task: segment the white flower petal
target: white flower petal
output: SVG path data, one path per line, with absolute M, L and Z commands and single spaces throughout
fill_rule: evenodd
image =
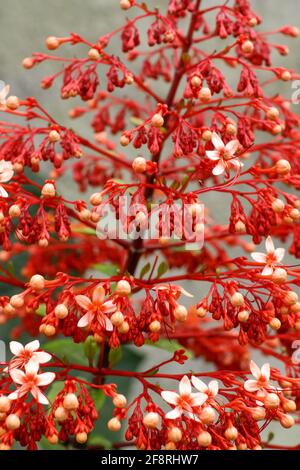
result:
M 53 382 L 55 378 L 55 373 L 51 372 L 44 372 L 46 373 L 39 374 L 37 377 L 38 385 L 40 386 L 44 386 L 49 384 Z
M 255 392 L 259 390 L 259 388 L 256 380 L 248 380 L 244 383 L 244 387 L 246 391 L 251 392 Z
M 113 325 L 111 321 L 108 317 L 105 317 L 105 327 L 106 331 L 113 331 Z
M 7 192 L 3 187 L 3 186 L 0 185 L 0 196 L 6 198 L 8 197 L 8 193 Z
M 181 287 L 180 288 L 181 294 L 185 295 L 187 297 L 193 298 L 194 296 L 194 295 L 190 293 Z
M 12 352 L 14 356 L 19 356 L 24 350 L 24 348 L 22 344 L 16 341 L 11 341 L 9 344 L 11 352 Z
M 250 254 L 252 255 L 251 256 L 254 260 L 255 261 L 259 263 L 264 263 L 262 264 L 266 263 L 266 254 L 259 252 L 254 252 Z
M 217 380 L 213 380 L 209 382 L 208 387 L 210 392 L 213 397 L 217 395 L 219 390 L 219 385 Z
M 33 340 L 35 341 L 30 342 L 25 345 L 25 350 L 31 351 L 33 352 L 38 350 L 40 346 L 40 344 L 38 340 Z
M 82 317 L 81 317 L 77 324 L 77 325 L 79 328 L 83 328 L 89 325 L 91 317 L 90 313 L 88 312 Z
M 179 384 L 179 392 L 181 396 L 184 395 L 188 396 L 189 395 L 190 395 L 192 390 L 191 385 L 189 378 L 185 375 L 181 380 Z
M 89 310 L 92 304 L 91 300 L 86 296 L 84 295 L 76 295 L 75 298 L 76 301 L 79 306 L 85 310 Z
M 212 171 L 213 175 L 217 176 L 223 174 L 225 170 L 225 167 L 223 161 L 220 161 L 213 169 Z
M 49 404 L 49 401 L 47 397 L 42 393 L 38 387 L 35 387 L 31 389 L 31 393 L 32 395 L 40 404 L 47 405 Z
M 214 151 L 206 151 L 206 155 L 210 160 L 215 161 L 219 160 L 220 158 L 219 152 L 216 150 L 212 150 Z
M 181 416 L 182 412 L 177 406 L 176 408 L 175 408 L 167 413 L 165 416 L 166 419 L 176 419 Z
M 116 305 L 112 302 L 114 301 L 108 300 L 102 306 L 104 312 L 107 313 L 114 313 L 116 310 Z
M 170 404 L 177 405 L 178 401 L 180 397 L 179 396 L 176 392 L 172 391 L 162 391 L 161 394 L 162 398 L 168 403 Z
M 272 275 L 274 270 L 272 266 L 266 265 L 268 266 L 265 266 L 261 274 L 264 276 L 268 276 Z
M 219 135 L 215 132 L 213 132 L 212 137 L 212 142 L 215 148 L 215 149 L 220 150 L 224 148 L 225 146 L 222 140 Z
M 228 152 L 232 157 L 235 154 L 239 146 L 239 141 L 237 140 L 233 140 L 229 142 L 228 142 L 225 147 L 226 152 Z
M 101 305 L 102 304 L 105 297 L 105 291 L 101 284 L 95 287 L 93 292 L 92 297 L 93 302 L 94 302 Z
M 274 254 L 278 263 L 281 262 L 284 257 L 285 253 L 285 249 L 283 248 L 277 248 L 276 250 L 275 248 Z
M 261 375 L 264 376 L 267 381 L 269 381 L 270 377 L 270 364 L 268 363 L 266 363 L 262 366 L 261 371 Z
M 271 236 L 268 236 L 265 243 L 266 249 L 268 254 L 269 253 L 273 253 L 275 249 L 274 244 L 272 240 Z
M 34 353 L 34 359 L 35 357 L 38 363 L 43 364 L 49 362 L 52 358 L 52 356 L 50 354 L 43 351 L 39 351 L 39 352 Z
M 250 362 L 250 370 L 253 376 L 257 379 L 259 379 L 261 375 L 261 370 L 257 364 L 252 360 Z
M 198 378 L 194 376 L 192 376 L 191 379 L 192 383 L 196 389 L 203 393 L 206 393 L 208 391 L 208 387 L 207 386 L 203 381 Z
M 205 394 L 200 392 L 191 395 L 192 401 L 192 407 L 202 406 L 208 398 L 209 397 Z
M 13 369 L 9 370 L 10 377 L 12 378 L 13 382 L 19 384 L 23 384 L 24 382 L 25 377 L 25 373 L 21 370 L 17 369 Z
M 39 363 L 37 361 L 33 360 L 31 360 L 25 366 L 25 370 L 27 375 L 28 374 L 36 375 L 39 369 Z

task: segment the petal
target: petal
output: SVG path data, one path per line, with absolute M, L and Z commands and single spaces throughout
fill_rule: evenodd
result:
M 278 263 L 281 262 L 284 257 L 285 253 L 285 249 L 283 248 L 277 248 L 276 250 L 275 248 L 274 254 Z
M 36 375 L 39 369 L 39 363 L 35 360 L 30 360 L 25 366 L 25 370 L 26 374 L 29 374 Z
M 247 380 L 244 384 L 244 389 L 249 392 L 255 392 L 259 390 L 259 388 L 256 380 Z
M 194 376 L 192 376 L 191 379 L 192 383 L 196 389 L 203 393 L 207 392 L 208 388 L 206 384 L 201 380 L 198 378 Z
M 185 295 L 187 297 L 193 298 L 194 296 L 194 295 L 190 293 L 181 287 L 180 286 L 180 290 L 181 294 Z
M 7 398 L 11 400 L 17 400 L 19 398 L 19 394 L 18 391 L 17 391 L 10 393 Z
M 223 161 L 220 161 L 213 169 L 212 171 L 213 175 L 217 176 L 223 174 L 225 170 L 225 167 Z
M 53 382 L 55 378 L 55 373 L 51 372 L 47 372 L 45 373 L 39 374 L 37 377 L 39 387 L 40 386 L 44 386 L 49 384 Z
M 235 154 L 239 146 L 239 141 L 237 140 L 231 140 L 233 141 L 228 142 L 225 147 L 226 151 L 232 156 Z
M 104 312 L 107 313 L 114 313 L 116 310 L 116 305 L 112 302 L 114 301 L 108 300 L 110 301 L 107 301 L 102 305 L 103 309 Z
M 91 320 L 91 315 L 88 311 L 78 322 L 77 325 L 79 328 L 83 328 L 89 325 L 89 324 Z
M 220 159 L 220 156 L 218 151 L 214 150 L 215 151 L 206 151 L 206 156 L 211 160 L 215 161 Z
M 0 92 L 0 101 L 5 100 L 5 99 L 8 95 L 10 90 L 10 85 L 5 85 L 1 91 Z
M 93 292 L 92 297 L 93 302 L 97 303 L 98 304 L 102 304 L 105 297 L 105 292 L 104 288 L 100 285 L 99 285 L 95 287 Z
M 7 192 L 3 187 L 3 186 L 0 185 L 0 196 L 6 198 L 8 197 L 8 193 Z
M 43 351 L 39 352 L 34 353 L 34 356 L 39 363 L 42 364 L 49 362 L 52 358 L 51 354 L 47 353 Z
M 17 369 L 12 369 L 8 371 L 14 383 L 21 384 L 25 383 L 24 382 L 25 377 L 25 373 L 21 370 Z
M 205 394 L 200 392 L 191 395 L 192 401 L 192 402 L 191 406 L 194 407 L 198 406 L 202 406 L 208 398 L 209 397 Z
M 274 270 L 272 266 L 266 265 L 263 270 L 261 274 L 264 276 L 268 276 L 272 275 Z
M 176 419 L 181 416 L 182 412 L 183 411 L 179 408 L 177 407 L 167 413 L 165 416 L 166 419 Z
M 259 252 L 255 252 L 251 253 L 251 256 L 256 262 L 261 263 L 266 263 L 266 254 Z
M 106 331 L 113 331 L 113 325 L 109 318 L 107 317 L 105 317 L 105 327 Z
M 40 344 L 38 340 L 33 340 L 35 341 L 30 342 L 25 346 L 25 350 L 31 351 L 33 352 L 38 350 L 40 346 Z
M 275 249 L 274 244 L 271 237 L 272 236 L 268 236 L 265 243 L 266 249 L 268 253 L 273 253 Z
M 6 169 L 3 171 L 0 170 L 0 181 L 4 183 L 10 181 L 14 175 L 14 171 L 12 170 Z
M 219 135 L 215 132 L 213 132 L 212 137 L 212 142 L 215 148 L 215 149 L 220 150 L 224 148 L 225 147 L 223 142 Z
M 15 400 L 20 398 L 28 393 L 28 391 L 26 387 L 21 387 L 14 392 L 13 392 L 9 395 L 8 396 L 9 399 L 14 400 Z
M 252 360 L 250 362 L 250 370 L 253 376 L 257 379 L 259 379 L 261 376 L 261 371 L 257 364 Z
M 261 370 L 261 375 L 263 375 L 268 382 L 270 378 L 270 365 L 269 363 L 265 363 L 262 367 Z
M 76 301 L 79 306 L 85 310 L 89 310 L 89 309 L 92 304 L 91 300 L 86 296 L 84 295 L 76 295 L 75 298 Z
M 189 378 L 185 375 L 181 380 L 179 384 L 179 393 L 182 397 L 182 395 L 187 395 L 187 396 L 191 394 L 192 390 L 191 385 Z
M 47 397 L 42 393 L 38 387 L 35 387 L 31 389 L 31 393 L 34 398 L 41 404 L 48 405 L 49 403 L 49 401 Z
M 209 390 L 211 393 L 213 397 L 217 395 L 219 390 L 219 385 L 217 380 L 213 380 L 209 382 L 208 386 Z
M 11 341 L 9 344 L 11 352 L 16 356 L 19 356 L 24 350 L 24 348 L 22 344 L 18 342 L 14 341 Z
M 168 403 L 170 404 L 177 405 L 178 401 L 180 397 L 179 396 L 176 392 L 170 391 L 162 391 L 161 394 L 162 398 Z

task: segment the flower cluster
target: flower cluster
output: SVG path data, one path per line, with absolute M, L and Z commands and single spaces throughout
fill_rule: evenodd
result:
M 288 53 L 287 46 L 273 41 L 274 34 L 296 39 L 300 31 L 290 24 L 273 31 L 263 30 L 262 19 L 252 8 L 250 0 L 233 0 L 205 7 L 200 0 L 169 0 L 166 8 L 135 0 L 120 0 L 120 14 L 127 12 L 122 26 L 92 42 L 74 33 L 64 37 L 49 36 L 46 40 L 47 53 L 35 53 L 22 61 L 25 69 L 41 66 L 46 61 L 54 64 L 53 75 L 44 77 L 40 85 L 45 89 L 59 85 L 61 98 L 71 103 L 69 118 L 89 120 L 93 138 L 89 138 L 57 121 L 35 97 L 14 97 L 6 84 L 0 93 L 0 188 L 0 324 L 10 328 L 12 358 L 0 364 L 0 450 L 12 449 L 15 442 L 31 450 L 48 446 L 91 449 L 133 447 L 143 450 L 218 450 L 286 448 L 265 438 L 263 431 L 274 422 L 296 434 L 300 421 L 300 363 L 293 353 L 300 336 L 299 265 L 289 262 L 287 253 L 300 259 L 300 163 L 300 120 L 287 97 L 269 90 L 269 85 L 281 87 L 300 77 L 295 71 L 284 67 L 281 62 Z M 156 237 L 123 238 L 112 231 L 109 238 L 101 237 L 99 227 L 110 207 L 128 235 L 133 225 L 140 235 L 157 212 Z M 163 349 L 166 359 L 145 370 L 138 368 L 139 352 Z M 186 232 L 179 233 L 177 223 L 190 218 L 194 234 L 204 233 L 204 246 L 196 239 L 193 250 L 187 249 L 190 239 Z M 71 176 L 82 195 L 70 200 L 65 194 L 65 175 Z M 205 372 L 186 363 L 191 356 L 209 361 L 212 370 Z M 65 45 L 75 49 L 80 44 L 81 54 L 63 54 Z M 171 211 L 174 207 L 190 207 L 185 217 Z M 221 198 L 225 208 L 222 221 L 216 208 Z M 18 341 L 25 333 L 33 339 L 24 346 Z M 254 350 L 258 359 L 260 367 L 250 359 Z M 175 386 L 163 389 L 166 378 Z M 119 201 L 128 200 L 128 212 Z M 44 162 L 50 170 L 45 178 Z

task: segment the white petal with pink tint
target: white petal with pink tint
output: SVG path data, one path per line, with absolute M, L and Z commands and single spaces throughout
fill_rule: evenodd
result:
M 250 370 L 253 376 L 257 379 L 261 376 L 261 370 L 256 363 L 252 360 L 250 362 Z
M 262 366 L 261 371 L 261 375 L 263 375 L 266 379 L 268 382 L 270 378 L 270 364 L 268 363 L 266 363 Z
M 113 325 L 109 318 L 107 316 L 105 319 L 105 327 L 106 331 L 113 331 Z
M 266 249 L 268 253 L 273 253 L 275 249 L 274 244 L 271 237 L 272 236 L 268 236 L 265 243 Z
M 192 390 L 191 388 L 191 384 L 189 378 L 186 376 L 184 376 L 181 380 L 179 384 L 179 391 L 180 395 L 190 395 Z
M 112 302 L 114 301 L 109 300 L 105 302 L 102 306 L 103 309 L 105 313 L 114 313 L 116 310 L 116 305 Z
M 40 386 L 44 386 L 49 384 L 53 382 L 55 378 L 55 373 L 51 372 L 47 372 L 40 374 L 37 376 L 38 380 L 38 385 Z
M 79 328 L 83 328 L 89 325 L 89 324 L 91 320 L 91 315 L 88 311 L 83 317 L 81 317 L 77 324 L 77 325 Z
M 14 383 L 19 384 L 23 384 L 25 379 L 25 374 L 22 370 L 16 369 L 12 369 L 8 371 Z
M 277 260 L 277 262 L 281 262 L 284 257 L 285 253 L 285 249 L 283 248 L 277 248 L 274 252 L 274 254 Z
M 194 376 L 191 377 L 192 384 L 193 384 L 195 388 L 201 392 L 206 393 L 208 391 L 208 387 L 207 386 L 203 381 L 198 378 Z
M 259 263 L 266 263 L 266 259 L 267 257 L 265 253 L 258 252 L 254 252 L 250 254 L 252 255 L 251 256 L 254 260 L 255 261 Z
M 219 389 L 219 385 L 217 380 L 213 380 L 211 381 L 210 381 L 208 385 L 209 391 L 210 391 L 212 396 L 216 396 L 218 393 Z
M 244 384 L 245 391 L 246 390 L 250 392 L 255 392 L 259 390 L 259 388 L 256 380 L 247 380 Z
M 263 269 L 262 273 L 260 273 L 264 276 L 269 276 L 273 274 L 274 270 L 272 266 L 266 265 Z
M 6 198 L 8 197 L 8 194 L 6 190 L 0 185 L 0 196 Z
M 177 408 L 175 408 L 167 413 L 166 412 L 165 418 L 168 419 L 176 419 L 181 416 L 182 413 L 181 409 L 180 409 L 176 407 Z
M 100 286 L 96 286 L 93 292 L 92 296 L 92 300 L 94 303 L 101 304 L 103 303 L 105 296 L 105 291 L 101 284 Z
M 225 170 L 225 167 L 223 162 L 221 160 L 213 169 L 212 171 L 213 175 L 217 176 L 223 174 Z
M 199 393 L 191 394 L 192 402 L 192 406 L 194 407 L 202 406 L 202 405 L 208 398 L 209 397 L 205 394 L 200 392 Z
M 220 150 L 224 149 L 225 146 L 222 140 L 219 135 L 215 132 L 213 132 L 212 137 L 212 142 L 216 150 Z
M 32 395 L 40 404 L 47 405 L 49 404 L 49 401 L 47 397 L 42 393 L 38 387 L 36 387 L 31 389 L 31 393 Z
M 170 404 L 177 405 L 179 397 L 179 396 L 176 392 L 170 391 L 162 391 L 161 394 L 162 398 L 168 403 Z
M 13 355 L 18 356 L 24 351 L 24 346 L 20 343 L 16 341 L 12 341 L 9 343 L 10 349 Z
M 44 364 L 48 362 L 52 359 L 52 356 L 50 354 L 43 351 L 38 351 L 34 353 L 33 360 L 37 360 L 40 364 Z
M 206 155 L 210 160 L 215 161 L 220 159 L 220 156 L 218 151 L 214 150 L 212 151 L 206 151 Z
M 236 152 L 239 146 L 239 141 L 237 140 L 233 140 L 229 142 L 225 145 L 225 150 L 230 154 L 233 156 Z
M 33 352 L 38 350 L 40 346 L 40 344 L 38 340 L 35 340 L 30 342 L 25 345 L 25 350 L 31 351 Z
M 76 295 L 75 298 L 76 301 L 79 306 L 85 310 L 89 310 L 92 304 L 91 300 L 86 296 L 82 295 Z

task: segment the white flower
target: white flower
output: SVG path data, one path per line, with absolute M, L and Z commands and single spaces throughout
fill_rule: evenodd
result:
M 203 393 L 207 396 L 207 400 L 209 398 L 214 398 L 218 393 L 219 388 L 217 380 L 211 380 L 207 386 L 203 381 L 198 378 L 192 375 L 191 379 L 192 383 L 196 389 Z
M 42 393 L 39 387 L 48 385 L 54 381 L 55 377 L 55 373 L 50 372 L 38 374 L 39 364 L 33 361 L 31 361 L 25 365 L 25 372 L 21 370 L 17 369 L 13 369 L 9 371 L 11 377 L 14 383 L 22 385 L 17 390 L 11 393 L 8 397 L 11 400 L 16 400 L 26 395 L 30 392 L 31 394 L 39 403 L 47 405 L 49 402 L 48 398 Z
M 14 356 L 11 360 L 8 367 L 4 370 L 7 371 L 13 368 L 21 368 L 28 364 L 32 362 L 36 362 L 38 364 L 42 364 L 46 363 L 50 361 L 52 357 L 49 353 L 42 351 L 38 351 L 40 344 L 38 340 L 33 340 L 35 341 L 30 342 L 24 346 L 20 343 L 15 341 L 10 341 L 10 349 Z
M 10 161 L 0 160 L 0 183 L 4 183 L 10 181 L 14 174 L 14 172 L 12 164 Z M 8 197 L 8 194 L 4 188 L 0 185 L 0 196 L 4 197 Z
M 281 262 L 284 256 L 285 252 L 285 248 L 279 248 L 275 249 L 271 236 L 268 236 L 265 243 L 267 253 L 255 252 L 251 254 L 251 257 L 257 262 L 265 265 L 262 272 L 262 275 L 267 276 L 272 275 L 276 264 Z
M 260 369 L 254 361 L 250 361 L 250 369 L 252 374 L 255 379 L 251 379 L 246 381 L 244 384 L 244 388 L 249 392 L 264 392 L 266 387 L 270 388 L 272 388 L 273 387 L 268 387 L 268 383 L 270 379 L 270 364 L 268 363 L 264 364 L 261 369 Z
M 116 310 L 116 306 L 111 300 L 104 302 L 105 294 L 104 288 L 100 285 L 95 287 L 92 296 L 92 300 L 88 297 L 84 295 L 78 295 L 74 297 L 78 305 L 87 312 L 79 321 L 77 325 L 81 328 L 88 326 L 96 318 L 103 328 L 109 331 L 113 331 L 113 326 L 110 320 L 106 315 L 109 313 L 114 313 Z
M 1 89 L 0 94 L 0 105 L 4 107 L 6 106 L 6 99 L 9 94 L 10 90 L 10 86 L 4 83 L 4 87 Z
M 221 175 L 225 170 L 228 171 L 231 167 L 235 167 L 238 171 L 244 164 L 234 157 L 239 145 L 239 140 L 233 140 L 229 142 L 225 145 L 221 138 L 217 133 L 213 132 L 212 137 L 212 142 L 214 146 L 215 150 L 210 151 L 206 151 L 206 156 L 211 160 L 217 162 L 215 166 L 212 171 L 213 175 Z
M 175 406 L 175 408 L 167 413 L 166 413 L 165 417 L 168 419 L 175 419 L 181 416 L 185 411 L 189 417 L 195 420 L 198 420 L 195 416 L 193 408 L 201 406 L 207 399 L 207 395 L 203 393 L 192 393 L 191 383 L 188 377 L 184 376 L 181 380 L 179 384 L 179 394 L 173 391 L 165 391 L 161 392 L 162 398 L 168 403 Z

